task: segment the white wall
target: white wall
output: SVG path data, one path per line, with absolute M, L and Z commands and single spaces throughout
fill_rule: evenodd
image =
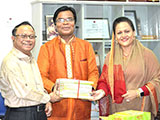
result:
M 14 27 L 15 26 L 21 22 L 26 21 L 32 22 L 32 18 L 31 2 L 34 0 L 2 0 L 0 6 L 0 42 L 1 40 L 0 49 L 0 62 L 1 64 L 2 60 L 6 54 L 10 51 L 12 47 L 11 32 Z

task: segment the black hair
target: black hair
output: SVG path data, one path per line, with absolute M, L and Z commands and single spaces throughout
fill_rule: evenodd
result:
M 16 25 L 12 31 L 12 35 L 15 36 L 16 36 L 16 34 L 18 27 L 22 26 L 23 25 L 27 25 L 31 26 L 34 31 L 35 31 L 33 26 L 27 21 L 25 21 L 21 23 L 17 25 Z
M 56 20 L 59 13 L 63 11 L 71 11 L 73 14 L 75 23 L 76 25 L 77 19 L 76 12 L 74 8 L 73 7 L 63 6 L 59 8 L 55 11 L 53 19 L 55 26 L 56 24 Z
M 129 18 L 125 17 L 118 17 L 118 18 L 114 20 L 113 25 L 113 31 L 115 35 L 115 31 L 117 24 L 118 24 L 122 22 L 127 22 L 131 27 L 134 32 L 135 30 L 134 26 L 132 22 Z

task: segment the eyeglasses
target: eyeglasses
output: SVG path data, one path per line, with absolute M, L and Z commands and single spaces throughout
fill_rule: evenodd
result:
M 72 18 L 63 19 L 65 18 L 60 18 L 55 21 L 61 23 L 68 22 L 73 22 L 75 20 Z
M 20 34 L 18 34 L 14 36 L 19 37 L 23 39 L 28 39 L 26 38 L 33 39 L 34 39 L 38 36 L 32 35 Z

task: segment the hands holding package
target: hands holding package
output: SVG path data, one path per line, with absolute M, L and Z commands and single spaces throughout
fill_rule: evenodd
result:
M 53 92 L 50 93 L 50 98 L 51 96 L 50 102 L 53 103 L 60 101 L 62 99 L 64 98 L 60 97 L 60 93 L 59 95 L 60 91 L 59 93 L 60 89 L 58 82 L 57 84 L 56 82 L 54 88 Z M 91 95 L 90 98 L 87 99 L 90 101 L 95 101 L 100 99 L 105 96 L 105 92 L 104 91 L 100 89 L 100 90 L 93 91 L 89 94 Z
M 60 100 L 64 98 L 60 97 L 59 90 L 60 92 L 60 87 L 58 83 L 59 82 L 55 83 L 55 86 L 53 91 L 54 92 L 50 93 L 51 100 L 49 101 L 52 102 L 52 103 L 60 101 Z M 91 96 L 84 100 L 88 100 L 87 99 L 90 101 L 95 101 L 100 99 L 104 97 L 105 95 L 105 94 L 104 90 L 101 89 L 94 91 L 93 90 L 90 94 Z M 125 98 L 123 99 L 126 100 L 128 102 L 134 99 L 138 96 L 137 94 L 137 90 L 129 90 L 124 94 L 121 96 Z

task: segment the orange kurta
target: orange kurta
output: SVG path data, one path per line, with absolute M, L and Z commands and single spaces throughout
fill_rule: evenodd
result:
M 54 39 L 48 42 L 41 46 L 40 52 L 38 58 L 38 64 L 44 84 L 45 89 L 50 93 L 53 86 L 56 81 L 57 78 L 67 78 L 67 70 L 65 54 L 65 50 L 64 45 L 59 38 L 60 37 L 55 37 Z M 73 41 L 71 43 L 71 47 L 73 47 L 72 54 L 72 64 L 73 78 L 75 79 L 93 81 L 94 83 L 93 87 L 96 88 L 97 84 L 98 76 L 99 76 L 98 71 L 96 64 L 95 55 L 94 51 L 90 43 L 84 40 L 75 37 Z M 53 104 L 53 112 L 51 118 L 48 119 L 52 120 L 86 120 L 90 119 L 91 105 L 90 101 L 86 101 L 78 99 L 63 99 L 59 102 L 57 102 Z

